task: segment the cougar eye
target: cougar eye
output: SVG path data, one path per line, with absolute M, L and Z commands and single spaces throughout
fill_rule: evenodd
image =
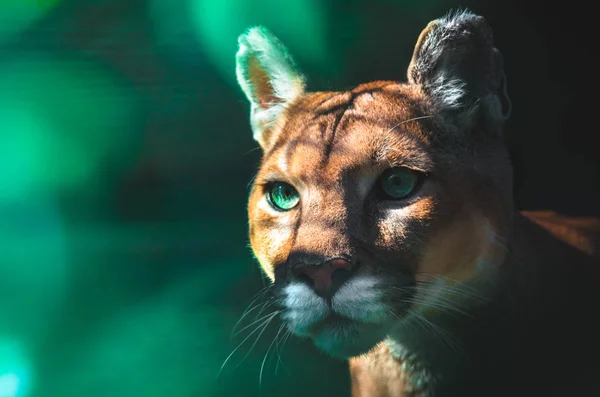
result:
M 398 200 L 407 197 L 416 189 L 420 179 L 419 173 L 410 169 L 403 167 L 397 167 L 386 170 L 380 177 L 379 183 L 381 191 L 386 199 Z
M 272 207 L 274 207 L 276 210 L 287 211 L 295 207 L 298 203 L 300 199 L 299 195 L 297 191 L 294 187 L 287 183 L 283 182 L 275 182 L 268 187 L 266 192 L 267 198 Z

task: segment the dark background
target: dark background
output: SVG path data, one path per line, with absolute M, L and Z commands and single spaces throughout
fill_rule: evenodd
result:
M 251 25 L 264 24 L 285 42 L 308 77 L 310 90 L 343 90 L 364 81 L 383 79 L 403 80 L 420 29 L 452 8 L 465 6 L 486 17 L 494 29 L 496 45 L 503 52 L 513 111 L 505 130 L 515 167 L 517 205 L 523 209 L 553 209 L 575 215 L 600 215 L 599 163 L 596 135 L 598 73 L 595 13 L 576 2 L 509 1 L 383 0 L 358 1 L 280 0 L 0 0 L 0 397 L 261 396 L 315 396 L 348 395 L 347 364 L 326 357 L 310 344 L 292 337 L 281 351 L 283 366 L 270 353 L 260 376 L 262 363 L 280 323 L 274 319 L 253 348 L 256 332 L 237 350 L 217 378 L 222 363 L 259 322 L 230 340 L 231 330 L 255 294 L 266 284 L 248 247 L 245 207 L 249 183 L 261 158 L 248 124 L 248 105 L 235 81 L 234 62 L 237 35 Z

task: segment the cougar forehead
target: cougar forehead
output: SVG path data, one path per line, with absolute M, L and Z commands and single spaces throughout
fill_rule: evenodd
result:
M 387 147 L 396 146 L 396 150 L 402 150 L 400 145 L 395 145 L 393 139 L 400 136 L 390 132 L 413 119 L 419 120 L 425 111 L 419 90 L 413 87 L 390 82 L 379 82 L 361 85 L 349 92 L 320 92 L 305 95 L 292 105 L 278 122 L 277 131 L 273 132 L 272 146 L 265 152 L 264 164 L 275 151 L 291 157 L 297 149 L 301 149 L 304 164 L 325 165 L 331 155 L 343 156 L 346 151 L 346 157 L 353 157 L 359 154 L 362 161 L 375 161 L 383 159 L 387 153 L 381 151 Z M 412 140 L 423 143 L 428 141 L 419 123 L 413 123 L 410 132 Z M 404 157 L 408 160 L 413 157 L 400 153 L 395 157 Z

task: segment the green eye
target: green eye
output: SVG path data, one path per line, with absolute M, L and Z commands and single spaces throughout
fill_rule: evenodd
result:
M 380 179 L 380 183 L 381 189 L 387 199 L 401 199 L 410 195 L 417 187 L 419 180 L 419 176 L 417 172 L 403 167 L 398 167 L 392 168 L 384 172 Z
M 282 182 L 276 182 L 269 187 L 267 191 L 267 198 L 269 202 L 274 208 L 278 210 L 287 211 L 295 207 L 298 203 L 300 199 L 299 195 L 297 191 L 294 187 L 289 184 Z

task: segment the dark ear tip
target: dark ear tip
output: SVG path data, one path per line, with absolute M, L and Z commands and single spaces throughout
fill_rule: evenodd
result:
M 485 17 L 478 15 L 466 9 L 461 10 L 450 11 L 447 15 L 437 20 L 439 28 L 443 29 L 452 34 L 459 36 L 474 34 L 484 38 L 487 41 L 491 42 L 492 38 L 492 29 Z
M 467 9 L 458 9 L 449 11 L 446 15 L 439 19 L 447 24 L 452 24 L 475 23 L 485 23 L 485 18 Z

